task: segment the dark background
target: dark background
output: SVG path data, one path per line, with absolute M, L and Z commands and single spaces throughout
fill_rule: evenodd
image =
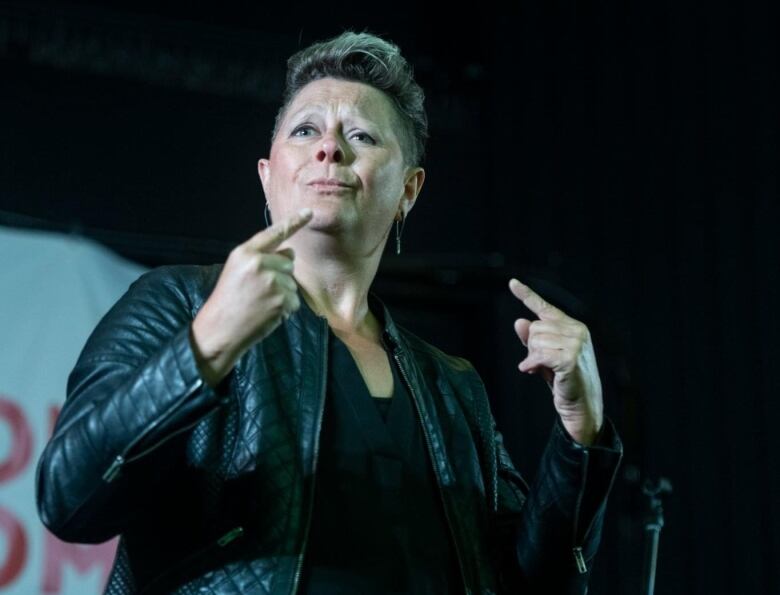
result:
M 539 378 L 522 375 L 515 369 L 524 352 L 511 327 L 524 310 L 506 286 L 515 275 L 592 329 L 604 384 L 606 408 L 625 441 L 625 461 L 611 498 L 605 536 L 590 585 L 593 594 L 638 594 L 642 569 L 643 480 L 667 477 L 675 488 L 665 505 L 656 590 L 658 594 L 780 593 L 777 426 L 780 385 L 773 368 L 778 358 L 778 141 L 777 20 L 769 8 L 752 4 L 524 2 L 499 10 L 487 6 L 439 9 L 393 3 L 305 6 L 219 3 L 200 9 L 129 2 L 0 2 L 0 225 L 80 233 L 102 241 L 125 256 L 148 265 L 222 261 L 230 248 L 263 227 L 263 197 L 256 173 L 256 159 L 267 155 L 271 128 L 281 93 L 285 58 L 299 48 L 348 28 L 381 34 L 401 45 L 427 95 L 431 137 L 425 187 L 405 227 L 401 257 L 389 246 L 374 287 L 406 326 L 445 350 L 473 360 L 490 390 L 495 414 L 517 467 L 530 479 L 554 418 L 548 390 Z

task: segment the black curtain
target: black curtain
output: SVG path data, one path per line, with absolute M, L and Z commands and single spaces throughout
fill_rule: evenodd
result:
M 166 262 L 211 262 L 264 225 L 255 161 L 266 153 L 286 56 L 301 46 L 351 27 L 385 35 L 402 46 L 426 92 L 431 126 L 426 185 L 404 229 L 404 256 L 387 255 L 376 285 L 410 328 L 444 349 L 473 360 L 489 387 L 497 419 L 517 466 L 530 477 L 553 418 L 546 387 L 515 370 L 523 352 L 510 326 L 524 312 L 505 286 L 516 275 L 593 329 L 608 409 L 626 443 L 626 460 L 611 500 L 603 546 L 596 563 L 590 592 L 611 595 L 638 593 L 641 575 L 643 499 L 639 488 L 644 478 L 668 477 L 675 489 L 666 501 L 656 592 L 671 595 L 780 592 L 777 426 L 780 417 L 778 293 L 778 139 L 777 22 L 769 6 L 745 3 L 516 2 L 501 9 L 438 9 L 402 5 L 334 11 L 332 6 L 293 15 L 278 6 L 215 11 L 144 9 L 133 3 L 0 3 L 0 64 L 4 87 L 0 97 L 0 223 L 81 230 L 150 265 Z M 72 35 L 59 38 L 68 61 L 33 51 L 46 35 L 12 36 L 8 25 L 22 18 L 31 32 L 57 18 Z M 213 59 L 217 67 L 181 82 L 149 73 L 165 63 L 133 52 L 139 47 L 163 48 L 186 69 Z M 261 94 L 211 82 L 225 64 L 269 77 Z M 91 54 L 102 33 L 113 45 L 126 38 L 125 71 L 99 70 Z

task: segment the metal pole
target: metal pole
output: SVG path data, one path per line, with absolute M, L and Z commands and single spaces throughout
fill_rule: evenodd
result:
M 660 533 L 664 525 L 664 520 L 662 502 L 662 496 L 672 493 L 672 486 L 669 480 L 661 477 L 658 481 L 645 480 L 642 487 L 642 491 L 648 498 L 648 510 L 645 520 L 645 546 L 643 590 L 641 595 L 653 595 L 654 591 Z

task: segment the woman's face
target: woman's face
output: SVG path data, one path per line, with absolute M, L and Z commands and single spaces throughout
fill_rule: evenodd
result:
M 315 214 L 305 229 L 340 234 L 349 246 L 364 253 L 375 249 L 386 237 L 399 210 L 404 214 L 411 208 L 424 180 L 424 172 L 421 168 L 405 166 L 400 143 L 400 126 L 392 103 L 382 92 L 366 84 L 329 78 L 324 78 L 308 84 L 298 92 L 284 116 L 272 145 L 269 159 L 261 159 L 258 164 L 259 174 L 274 222 L 289 217 L 302 208 L 310 207 Z

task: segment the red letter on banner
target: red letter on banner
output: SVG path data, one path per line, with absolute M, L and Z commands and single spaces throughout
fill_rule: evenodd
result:
M 10 453 L 5 461 L 0 461 L 0 484 L 11 480 L 22 471 L 29 461 L 32 453 L 32 435 L 21 408 L 17 403 L 4 395 L 0 394 L 0 421 L 5 420 L 11 429 Z
M 5 509 L 0 507 L 0 530 L 5 536 L 5 540 L 7 543 L 7 555 L 5 560 L 0 562 L 0 590 L 2 590 L 10 585 L 17 577 L 23 569 L 27 556 L 27 541 L 23 526 L 10 512 Z
M 42 588 L 42 593 L 60 593 L 62 589 L 63 568 L 66 563 L 71 564 L 81 574 L 85 573 L 93 567 L 98 565 L 101 569 L 101 590 L 105 586 L 113 563 L 118 542 L 118 537 L 98 545 L 67 543 L 60 540 L 46 530 L 45 535 L 44 574 Z

